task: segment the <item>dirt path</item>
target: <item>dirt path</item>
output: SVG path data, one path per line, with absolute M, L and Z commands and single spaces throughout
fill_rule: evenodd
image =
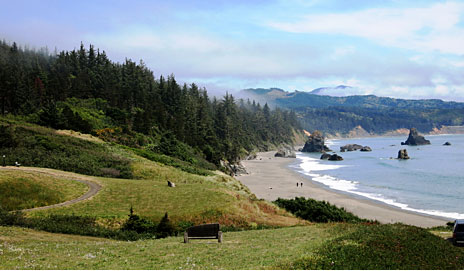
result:
M 75 173 L 60 171 L 52 169 L 43 168 L 25 167 L 13 167 L 9 166 L 7 167 L 0 167 L 0 170 L 15 170 L 27 172 L 41 173 L 71 180 L 79 182 L 88 185 L 89 189 L 86 193 L 79 197 L 71 200 L 56 204 L 28 209 L 20 210 L 25 212 L 31 211 L 48 209 L 66 206 L 89 199 L 94 196 L 101 190 L 102 186 L 95 181 L 92 177 L 81 175 Z

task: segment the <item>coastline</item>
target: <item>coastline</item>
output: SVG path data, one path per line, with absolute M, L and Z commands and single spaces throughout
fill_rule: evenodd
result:
M 256 159 L 242 161 L 243 166 L 247 169 L 248 174 L 235 177 L 245 185 L 259 198 L 271 201 L 281 198 L 309 197 L 318 200 L 323 200 L 342 208 L 362 218 L 376 220 L 382 223 L 394 223 L 398 222 L 411 225 L 422 227 L 444 226 L 449 221 L 446 218 L 434 217 L 403 210 L 389 205 L 368 200 L 356 198 L 345 194 L 336 192 L 328 189 L 291 170 L 288 165 L 296 160 L 293 158 L 284 158 L 274 157 L 275 151 L 258 153 Z M 296 182 L 305 184 L 302 187 L 296 186 Z

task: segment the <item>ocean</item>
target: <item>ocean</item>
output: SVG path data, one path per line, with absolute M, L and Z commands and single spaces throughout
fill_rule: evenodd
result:
M 380 202 L 406 210 L 451 219 L 464 219 L 464 135 L 435 135 L 424 137 L 431 141 L 431 145 L 413 146 L 403 146 L 399 143 L 406 141 L 407 136 L 395 137 L 381 137 L 350 139 L 327 140 L 326 143 L 328 147 L 343 157 L 344 161 L 334 161 L 320 160 L 321 153 L 307 153 L 297 152 L 296 162 L 289 167 L 327 188 L 358 197 Z M 358 151 L 346 152 L 339 152 L 340 147 L 348 144 L 357 144 L 371 147 L 372 152 L 362 152 Z M 407 160 L 396 160 L 399 149 L 406 149 L 411 159 Z M 450 142 L 452 146 L 444 146 L 444 142 Z

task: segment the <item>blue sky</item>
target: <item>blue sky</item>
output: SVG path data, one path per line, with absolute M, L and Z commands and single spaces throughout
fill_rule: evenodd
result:
M 18 0 L 0 2 L 0 39 L 37 48 L 46 46 L 51 49 L 70 50 L 79 47 L 81 41 L 87 46 L 91 43 L 107 52 L 112 60 L 122 62 L 126 57 L 137 61 L 141 59 L 154 71 L 156 76 L 174 74 L 179 82 L 194 82 L 215 93 L 227 91 L 231 92 L 250 87 L 277 87 L 287 90 L 307 91 L 326 86 L 349 85 L 353 94 L 369 94 L 405 98 L 435 98 L 464 101 L 464 1 L 358 1 L 340 0 L 240 1 L 53 1 L 49 0 L 25 1 Z

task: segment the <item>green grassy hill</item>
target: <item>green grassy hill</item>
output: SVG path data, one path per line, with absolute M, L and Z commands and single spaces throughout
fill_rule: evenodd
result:
M 31 217 L 43 217 L 51 215 L 69 215 L 93 217 L 106 226 L 118 228 L 126 220 L 132 205 L 137 215 L 151 220 L 157 223 L 167 211 L 172 223 L 184 225 L 211 222 L 218 222 L 226 226 L 243 229 L 274 226 L 285 226 L 305 223 L 270 203 L 258 200 L 248 189 L 235 179 L 218 171 L 214 172 L 198 168 L 198 172 L 207 174 L 193 174 L 188 172 L 197 172 L 193 164 L 188 165 L 170 157 L 149 153 L 150 160 L 140 156 L 148 153 L 141 150 L 106 142 L 92 136 L 70 131 L 50 129 L 9 118 L 1 118 L 0 123 L 1 153 L 6 154 L 6 165 L 11 165 L 18 160 L 22 165 L 36 168 L 27 168 L 30 172 L 10 177 L 7 172 L 0 171 L 0 195 L 2 195 L 2 208 L 8 210 L 35 207 L 54 204 L 84 193 L 86 188 L 65 179 L 83 179 L 95 182 L 102 185 L 102 189 L 94 198 L 68 206 L 27 213 Z M 36 200 L 27 195 L 37 192 L 43 197 Z M 175 188 L 167 187 L 168 180 L 176 184 Z M 13 201 L 10 195 L 24 194 Z M 155 162 L 161 157 L 160 161 L 166 163 Z

